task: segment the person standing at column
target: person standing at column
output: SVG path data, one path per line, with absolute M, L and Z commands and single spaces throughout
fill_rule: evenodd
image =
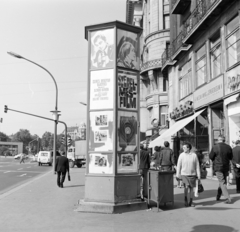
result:
M 227 200 L 224 202 L 227 204 L 232 204 L 231 199 L 227 189 L 227 178 L 229 170 L 230 160 L 232 160 L 233 156 L 232 149 L 230 146 L 225 143 L 225 139 L 221 134 L 218 138 L 218 144 L 214 145 L 209 155 L 209 157 L 213 162 L 213 168 L 215 172 L 219 182 L 218 192 L 217 193 L 216 200 L 219 201 L 222 193 Z
M 161 165 L 161 170 L 164 171 L 171 171 L 173 170 L 173 166 L 175 166 L 175 160 L 173 152 L 171 148 L 169 148 L 169 142 L 167 141 L 164 142 L 164 148 L 160 151 L 159 162 L 160 167 Z
M 147 174 L 148 170 L 150 167 L 150 157 L 149 152 L 144 149 L 144 145 L 142 144 L 140 144 L 140 157 L 139 170 L 139 174 L 141 175 L 140 192 L 142 202 L 144 199 L 144 195 L 146 196 L 147 193 L 144 192 L 144 187 L 146 184 Z
M 62 155 L 60 156 L 56 159 L 55 170 L 55 175 L 57 172 L 57 183 L 58 187 L 63 188 L 63 185 L 67 171 L 69 176 L 69 162 L 67 158 L 63 155 Z
M 235 141 L 235 145 L 237 145 L 233 148 L 232 152 L 233 150 L 233 157 L 232 161 L 233 167 L 235 173 L 236 183 L 236 192 L 239 193 L 240 193 L 240 140 L 236 140 L 238 141 Z

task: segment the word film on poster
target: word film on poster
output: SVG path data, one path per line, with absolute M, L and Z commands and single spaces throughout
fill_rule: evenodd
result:
M 131 73 L 123 71 L 119 71 L 118 74 L 118 92 L 119 98 L 118 96 L 119 107 L 121 108 L 132 109 L 136 109 L 137 107 L 137 78 L 136 74 Z

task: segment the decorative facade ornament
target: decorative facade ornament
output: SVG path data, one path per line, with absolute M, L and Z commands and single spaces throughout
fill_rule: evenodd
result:
M 148 72 L 148 76 L 150 81 L 150 83 L 152 87 L 153 91 L 158 89 L 157 86 L 157 85 L 154 75 L 153 70 L 149 70 Z

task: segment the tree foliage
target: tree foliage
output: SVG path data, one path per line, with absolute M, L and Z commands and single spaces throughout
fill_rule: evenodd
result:
M 8 137 L 5 133 L 1 132 L 0 133 L 0 141 L 10 141 L 9 135 Z

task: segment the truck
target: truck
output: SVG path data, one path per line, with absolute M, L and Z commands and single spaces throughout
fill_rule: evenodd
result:
M 79 169 L 80 168 L 86 163 L 86 140 L 78 140 L 80 141 L 75 141 L 75 146 L 70 146 L 68 149 L 67 153 L 67 157 L 69 161 L 69 167 L 72 168 L 76 165 Z

